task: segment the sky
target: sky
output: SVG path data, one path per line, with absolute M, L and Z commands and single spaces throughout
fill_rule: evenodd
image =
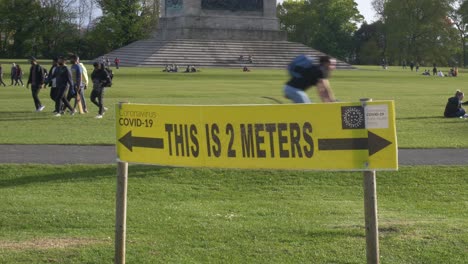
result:
M 371 0 L 356 0 L 354 1 L 358 4 L 358 8 L 362 16 L 363 15 L 365 19 L 368 23 L 375 21 L 375 11 L 372 9 Z M 277 0 L 278 4 L 279 3 L 283 2 L 283 0 Z

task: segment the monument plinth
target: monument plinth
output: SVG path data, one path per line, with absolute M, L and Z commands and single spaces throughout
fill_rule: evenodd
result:
M 279 21 L 276 16 L 276 0 L 161 0 L 161 16 L 158 28 L 151 38 L 137 41 L 105 55 L 110 58 L 117 57 L 121 59 L 121 66 L 164 66 L 169 64 L 192 65 L 199 67 L 242 67 L 246 65 L 250 67 L 285 68 L 293 58 L 301 54 L 317 57 L 325 54 L 300 44 L 286 41 L 286 32 L 279 31 Z M 337 68 L 352 68 L 349 64 L 339 61 Z M 244 58 L 254 58 L 248 60 Z
M 286 40 L 286 33 L 279 30 L 279 22 L 276 16 L 276 0 L 163 0 L 161 3 L 161 17 L 158 29 L 155 33 L 155 37 L 161 40 L 186 39 L 238 40 L 262 40 L 277 41 Z

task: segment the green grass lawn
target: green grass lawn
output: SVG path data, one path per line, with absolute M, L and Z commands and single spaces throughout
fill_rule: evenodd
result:
M 263 104 L 275 103 L 262 97 L 269 96 L 286 101 L 282 96 L 282 88 L 288 77 L 284 70 L 272 70 L 256 69 L 246 74 L 239 69 L 202 69 L 201 73 L 192 74 L 176 73 L 163 73 L 159 68 L 122 68 L 115 71 L 114 86 L 106 91 L 105 104 L 111 108 L 103 120 L 94 120 L 98 109 L 88 101 L 90 113 L 82 116 L 65 116 L 58 118 L 52 117 L 53 103 L 48 97 L 49 89 L 42 91 L 40 96 L 47 108 L 43 113 L 35 113 L 30 91 L 22 87 L 0 87 L 0 121 L 2 125 L 0 132 L 0 143 L 39 144 L 115 144 L 114 119 L 114 104 L 120 101 L 128 101 L 132 103 L 171 104 Z M 456 89 L 463 89 L 468 79 L 467 71 L 462 71 L 459 78 L 424 77 L 418 73 L 393 67 L 386 71 L 379 68 L 367 66 L 353 71 L 336 71 L 331 80 L 332 86 L 338 99 L 342 101 L 357 101 L 361 98 L 368 97 L 377 100 L 383 99 L 395 100 L 397 116 L 397 131 L 400 148 L 432 148 L 436 147 L 463 148 L 468 147 L 466 136 L 468 129 L 467 119 L 446 119 L 442 117 L 446 101 L 454 94 Z M 313 100 L 318 102 L 314 88 L 308 92 Z M 2 63 L 9 73 L 9 64 Z M 27 63 L 22 66 L 27 69 Z M 48 62 L 43 63 L 49 67 Z
M 127 256 L 128 263 L 365 263 L 365 240 L 362 181 L 362 173 L 328 173 L 155 168 L 146 166 L 131 166 L 128 191 Z M 115 177 L 115 166 L 37 166 L 1 165 L 0 185 L 0 263 L 111 263 L 113 258 Z M 381 258 L 383 263 L 465 263 L 468 258 L 468 203 L 466 192 L 468 188 L 467 167 L 406 167 L 397 172 L 378 172 L 378 191 Z
M 195 169 L 174 169 L 131 165 L 129 182 L 127 236 L 127 263 L 365 263 L 365 243 L 362 173 L 301 172 Z M 0 165 L 0 263 L 112 263 L 115 213 L 115 166 L 86 166 Z M 40 93 L 46 109 L 43 113 L 34 113 L 30 91 L 22 87 L 0 87 L 0 144 L 115 144 L 114 104 L 118 102 L 176 104 L 266 104 L 271 102 L 261 96 L 271 96 L 282 100 L 282 87 L 288 77 L 284 70 L 255 70 L 245 74 L 239 69 L 207 69 L 195 74 L 168 74 L 154 68 L 123 68 L 115 71 L 114 86 L 106 91 L 105 103 L 111 108 L 103 120 L 93 119 L 98 109 L 91 105 L 89 114 L 56 118 L 52 116 L 53 105 L 46 89 Z M 379 172 L 377 176 L 381 258 L 382 263 L 465 263 L 468 258 L 468 198 L 466 194 L 468 187 L 467 167 L 403 167 L 397 172 Z M 363 67 L 358 70 L 335 72 L 331 82 L 337 97 L 342 101 L 357 101 L 361 98 L 396 100 L 398 145 L 405 148 L 466 148 L 467 119 L 442 119 L 445 102 L 458 89 L 463 89 L 468 77 L 466 70 L 457 78 L 426 77 L 394 67 L 386 71 L 376 67 Z M 11 61 L 1 61 L 8 73 Z M 313 88 L 309 93 L 315 102 L 317 97 Z

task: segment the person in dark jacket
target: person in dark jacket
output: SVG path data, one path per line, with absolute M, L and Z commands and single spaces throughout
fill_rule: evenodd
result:
M 454 97 L 449 98 L 444 112 L 444 116 L 449 118 L 452 117 L 467 117 L 466 112 L 462 105 L 467 105 L 468 101 L 463 103 L 462 102 L 462 101 L 464 97 L 464 93 L 458 90 L 457 90 Z
M 284 93 L 285 97 L 291 100 L 295 103 L 312 103 L 305 91 L 312 86 L 315 85 L 322 102 L 333 102 L 337 100 L 335 99 L 328 80 L 331 71 L 335 69 L 336 61 L 327 56 L 320 57 L 319 64 L 312 63 L 311 58 L 306 56 L 299 56 L 291 63 L 294 64 L 297 59 L 307 60 L 311 63 L 304 67 L 294 66 L 290 65 L 291 69 L 290 70 L 295 73 L 287 83 L 284 89 Z
M 58 60 L 57 58 L 53 58 L 51 67 L 48 74 L 47 82 L 51 88 L 50 91 L 50 98 L 55 102 L 56 100 L 58 88 L 57 90 L 56 80 L 56 77 L 52 78 L 52 76 L 54 76 L 56 69 L 57 71 L 58 65 Z M 58 113 L 56 112 L 54 111 L 54 113 Z
M 12 63 L 10 76 L 11 78 L 11 82 L 10 86 L 14 85 L 15 84 L 16 76 L 16 64 L 14 63 Z
M 36 58 L 32 57 L 31 56 L 30 62 L 31 64 L 29 77 L 27 83 L 27 87 L 29 90 L 29 85 L 31 85 L 31 91 L 35 106 L 37 112 L 40 112 L 46 107 L 42 105 L 40 100 L 38 96 L 39 92 L 43 85 L 45 80 L 44 79 L 44 71 L 42 67 L 37 62 Z
M 71 106 L 69 102 L 66 98 L 66 93 L 69 88 L 71 93 L 74 93 L 73 84 L 71 73 L 70 69 L 66 66 L 64 57 L 58 57 L 58 66 L 53 75 L 48 79 L 51 80 L 56 77 L 57 93 L 55 104 L 55 112 L 56 112 L 55 116 L 59 117 L 63 114 L 62 110 L 62 106 L 65 105 L 65 108 L 69 109 L 71 114 L 73 115 L 76 113 L 75 109 Z
M 24 84 L 22 80 L 23 75 L 23 71 L 20 65 L 18 63 L 16 66 L 15 84 L 15 86 L 17 85 L 19 86 L 20 84 L 18 83 L 21 83 L 21 87 L 22 85 L 24 88 Z
M 104 112 L 108 109 L 104 107 L 103 100 L 104 92 L 104 88 L 108 86 L 111 81 L 110 77 L 108 73 L 105 69 L 104 64 L 100 64 L 97 62 L 93 63 L 94 69 L 91 75 L 91 77 L 93 84 L 93 89 L 90 96 L 91 100 L 99 109 L 98 115 L 94 118 L 102 119 Z

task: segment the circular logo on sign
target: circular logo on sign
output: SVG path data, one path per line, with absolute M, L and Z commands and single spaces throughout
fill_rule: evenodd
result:
M 358 108 L 350 107 L 345 110 L 343 114 L 343 121 L 348 128 L 359 128 L 364 127 L 364 115 L 362 111 Z

